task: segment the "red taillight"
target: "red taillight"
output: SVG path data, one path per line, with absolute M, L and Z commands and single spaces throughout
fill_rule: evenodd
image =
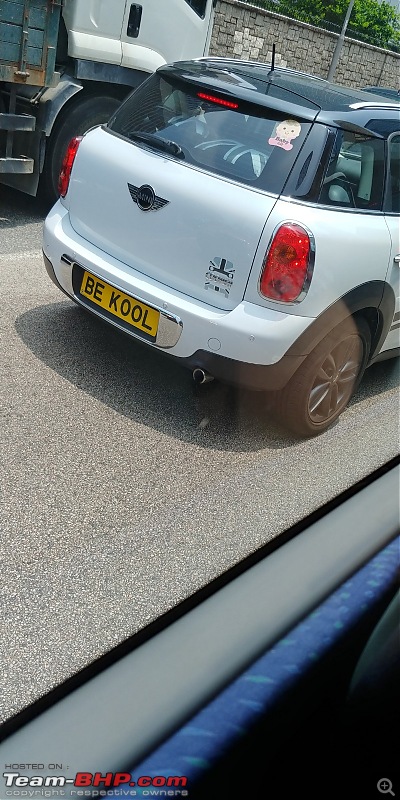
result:
M 77 136 L 72 139 L 69 144 L 64 157 L 59 177 L 58 190 L 61 197 L 65 197 L 68 190 L 71 172 L 72 168 L 78 148 L 83 137 L 81 136 Z
M 230 101 L 211 95 L 201 92 L 197 92 L 197 96 L 202 99 L 231 109 L 238 109 L 239 105 L 238 103 Z
M 261 275 L 260 288 L 261 293 L 267 298 L 284 302 L 291 302 L 297 299 L 305 286 L 311 264 L 312 246 L 310 236 L 302 226 L 292 223 L 285 223 L 277 230 L 266 254 Z

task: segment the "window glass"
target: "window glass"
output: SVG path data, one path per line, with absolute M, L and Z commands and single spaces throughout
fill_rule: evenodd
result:
M 385 149 L 384 140 L 376 139 L 347 131 L 339 131 L 333 147 L 319 197 L 319 202 L 327 205 L 359 209 L 381 210 L 385 169 Z
M 285 196 L 298 198 L 306 201 L 315 202 L 318 198 L 328 156 L 331 150 L 334 133 L 324 125 L 318 124 L 314 124 L 310 132 L 285 186 L 283 192 Z
M 180 156 L 183 162 L 274 193 L 281 192 L 312 124 L 298 119 L 291 119 L 276 111 L 238 100 L 233 97 L 228 99 L 202 91 L 199 87 L 167 81 L 158 75 L 154 75 L 128 99 L 110 121 L 109 129 L 143 146 L 152 146 L 138 139 L 140 134 L 150 134 L 164 141 L 173 142 L 181 148 Z
M 395 118 L 388 118 L 372 119 L 368 121 L 365 127 L 370 130 L 387 138 L 391 134 L 398 131 L 399 127 L 399 115 L 397 114 Z
M 206 8 L 207 4 L 207 0 L 185 0 L 190 7 L 201 17 L 204 17 L 205 15 Z

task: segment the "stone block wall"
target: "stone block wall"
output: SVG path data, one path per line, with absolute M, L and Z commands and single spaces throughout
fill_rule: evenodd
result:
M 326 78 L 338 37 L 338 35 L 307 24 L 296 21 L 237 0 L 219 0 L 216 7 L 215 19 L 210 48 L 210 55 L 222 56 L 270 62 L 272 54 L 272 44 L 276 44 L 276 63 L 285 66 Z M 369 85 L 400 88 L 400 54 L 389 51 L 346 38 L 334 78 L 335 82 L 358 88 Z

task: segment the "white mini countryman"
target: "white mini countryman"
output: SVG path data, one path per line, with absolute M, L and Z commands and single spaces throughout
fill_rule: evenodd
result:
M 165 351 L 188 367 L 199 384 L 212 378 L 273 393 L 277 412 L 285 425 L 302 437 L 324 432 L 344 410 L 368 365 L 399 353 L 399 320 L 400 104 L 300 73 L 249 62 L 209 58 L 163 66 L 130 95 L 108 123 L 70 141 L 60 176 L 60 198 L 45 220 L 43 240 L 44 261 L 51 279 L 78 304 L 150 347 Z

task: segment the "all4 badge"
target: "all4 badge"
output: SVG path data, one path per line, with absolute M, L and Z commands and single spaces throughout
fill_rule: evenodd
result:
M 205 289 L 213 289 L 214 291 L 223 293 L 225 297 L 229 297 L 229 293 L 232 286 L 235 270 L 233 267 L 233 263 L 224 258 L 216 257 L 210 262 L 210 266 L 205 276 L 206 280 L 205 285 Z

